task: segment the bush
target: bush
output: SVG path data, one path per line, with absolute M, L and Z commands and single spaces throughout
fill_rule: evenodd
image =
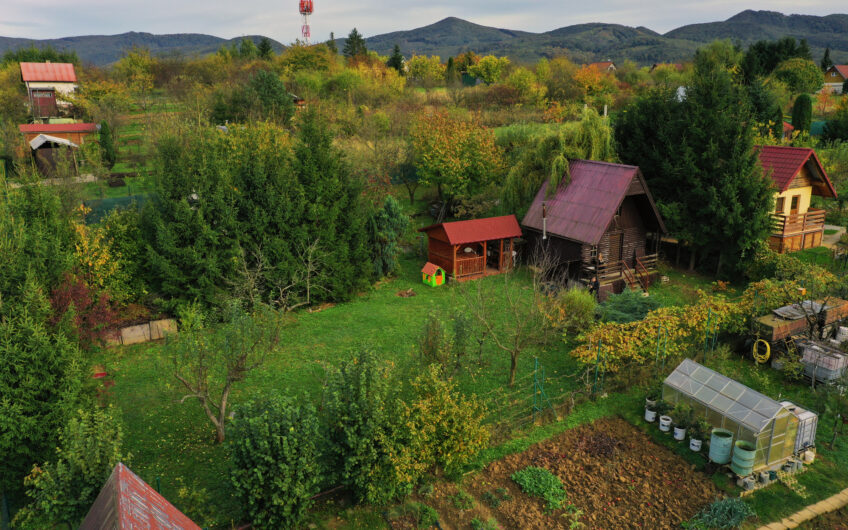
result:
M 590 327 L 594 322 L 594 317 L 597 306 L 594 296 L 586 290 L 578 289 L 564 289 L 548 300 L 545 310 L 545 314 L 549 324 L 558 330 L 571 335 L 577 335 Z
M 801 94 L 796 99 L 792 111 L 792 124 L 796 130 L 803 132 L 809 132 L 812 120 L 812 101 L 809 95 L 805 94 Z
M 387 196 L 383 206 L 372 216 L 370 221 L 370 241 L 372 249 L 375 276 L 379 279 L 396 272 L 399 266 L 397 257 L 400 253 L 399 241 L 407 229 L 410 223 L 409 217 L 403 213 L 399 204 L 392 196 Z
M 658 308 L 659 304 L 654 298 L 641 296 L 638 292 L 626 289 L 622 293 L 609 296 L 605 302 L 598 307 L 604 321 L 608 322 L 625 323 L 641 320 L 650 312 Z
M 462 511 L 469 510 L 473 508 L 475 503 L 473 497 L 466 492 L 460 489 L 455 495 L 451 496 L 451 501 L 454 507 L 455 508 Z
M 749 505 L 739 498 L 727 498 L 714 502 L 705 508 L 700 512 L 687 524 L 687 528 L 700 529 L 729 529 L 738 527 L 747 519 L 756 515 L 754 511 Z
M 484 521 L 478 518 L 473 518 L 470 523 L 472 530 L 498 530 L 501 528 L 497 522 L 494 518 L 490 518 Z
M 319 491 L 318 451 L 319 427 L 314 408 L 310 404 L 298 406 L 288 400 L 272 399 L 266 402 L 251 402 L 239 408 L 230 430 L 230 449 L 233 469 L 229 478 L 252 525 L 263 528 L 293 527 L 298 525 L 312 503 L 311 497 Z
M 517 483 L 524 493 L 544 499 L 547 503 L 547 509 L 551 511 L 562 508 L 563 503 L 566 499 L 566 494 L 561 480 L 547 469 L 531 466 L 525 468 L 516 472 L 511 475 L 512 480 Z
M 96 409 L 92 411 L 79 410 L 64 428 L 55 460 L 33 468 L 31 474 L 24 480 L 31 503 L 16 515 L 15 524 L 25 528 L 44 528 L 65 524 L 75 527 L 82 521 L 114 468 L 123 458 L 121 451 L 123 433 L 120 424 L 113 418 L 111 409 L 105 410 Z

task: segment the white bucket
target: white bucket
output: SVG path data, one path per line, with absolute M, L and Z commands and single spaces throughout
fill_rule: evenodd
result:
M 686 430 L 685 428 L 675 427 L 674 430 L 673 436 L 676 441 L 681 441 L 685 440 L 686 434 Z
M 657 413 L 656 411 L 646 408 L 645 411 L 645 421 L 651 423 L 655 421 L 656 421 Z
M 694 452 L 698 452 L 701 450 L 703 441 L 692 438 L 690 438 L 690 441 L 689 446 L 690 450 Z
M 664 415 L 659 417 L 659 426 L 660 430 L 664 432 L 668 432 L 671 430 L 671 426 L 673 421 L 672 418 L 666 415 Z

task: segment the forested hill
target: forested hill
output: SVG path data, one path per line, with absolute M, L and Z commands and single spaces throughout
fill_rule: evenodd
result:
M 16 49 L 33 45 L 40 47 L 52 46 L 55 50 L 75 50 L 83 62 L 99 65 L 105 65 L 116 61 L 129 49 L 135 46 L 149 49 L 153 55 L 162 56 L 177 54 L 186 56 L 203 55 L 215 52 L 224 45 L 240 42 L 243 37 L 228 39 L 202 34 L 174 34 L 158 35 L 147 33 L 129 32 L 117 35 L 93 35 L 41 40 L 18 38 L 0 37 L 0 54 Z M 283 49 L 283 45 L 271 39 L 272 46 L 277 53 Z M 245 36 L 258 44 L 262 36 Z
M 451 17 L 421 28 L 378 35 L 366 39 L 367 47 L 388 56 L 397 43 L 406 57 L 415 54 L 438 55 L 444 58 L 469 50 L 482 54 L 506 55 L 518 62 L 530 62 L 540 58 L 566 54 L 576 62 L 631 59 L 641 64 L 660 62 L 678 62 L 689 60 L 696 49 L 704 43 L 719 39 L 729 38 L 746 44 L 763 39 L 774 40 L 786 35 L 808 40 L 817 61 L 827 46 L 831 48 L 831 58 L 838 63 L 848 62 L 848 14 L 836 14 L 823 17 L 804 15 L 784 15 L 772 11 L 742 11 L 726 21 L 687 25 L 662 35 L 647 28 L 600 23 L 574 25 L 542 33 L 534 33 L 488 27 Z M 32 44 L 39 46 L 51 45 L 57 49 L 75 49 L 83 61 L 101 65 L 113 62 L 127 49 L 135 45 L 149 48 L 156 55 L 180 54 L 185 55 L 204 55 L 240 39 L 227 40 L 208 35 L 196 34 L 157 35 L 133 32 L 112 36 L 86 36 L 47 40 L 16 39 L 0 37 L 0 52 Z M 272 40 L 275 50 L 282 50 L 282 44 Z M 344 39 L 338 39 L 339 48 L 343 47 Z M 250 36 L 256 43 L 261 37 Z

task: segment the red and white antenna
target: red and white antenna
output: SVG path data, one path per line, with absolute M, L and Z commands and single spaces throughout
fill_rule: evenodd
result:
M 299 9 L 300 13 L 303 17 L 302 35 L 304 41 L 308 46 L 311 35 L 311 32 L 309 22 L 309 17 L 313 12 L 314 9 L 313 0 L 299 0 Z

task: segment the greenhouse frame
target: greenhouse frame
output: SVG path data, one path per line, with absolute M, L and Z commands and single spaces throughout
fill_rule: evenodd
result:
M 690 359 L 685 359 L 663 382 L 663 400 L 675 404 L 682 402 L 690 405 L 697 416 L 703 418 L 715 428 L 724 428 L 734 433 L 734 442 L 741 440 L 753 443 L 756 448 L 753 471 L 776 467 L 794 456 L 800 419 L 785 405 L 780 403 Z

